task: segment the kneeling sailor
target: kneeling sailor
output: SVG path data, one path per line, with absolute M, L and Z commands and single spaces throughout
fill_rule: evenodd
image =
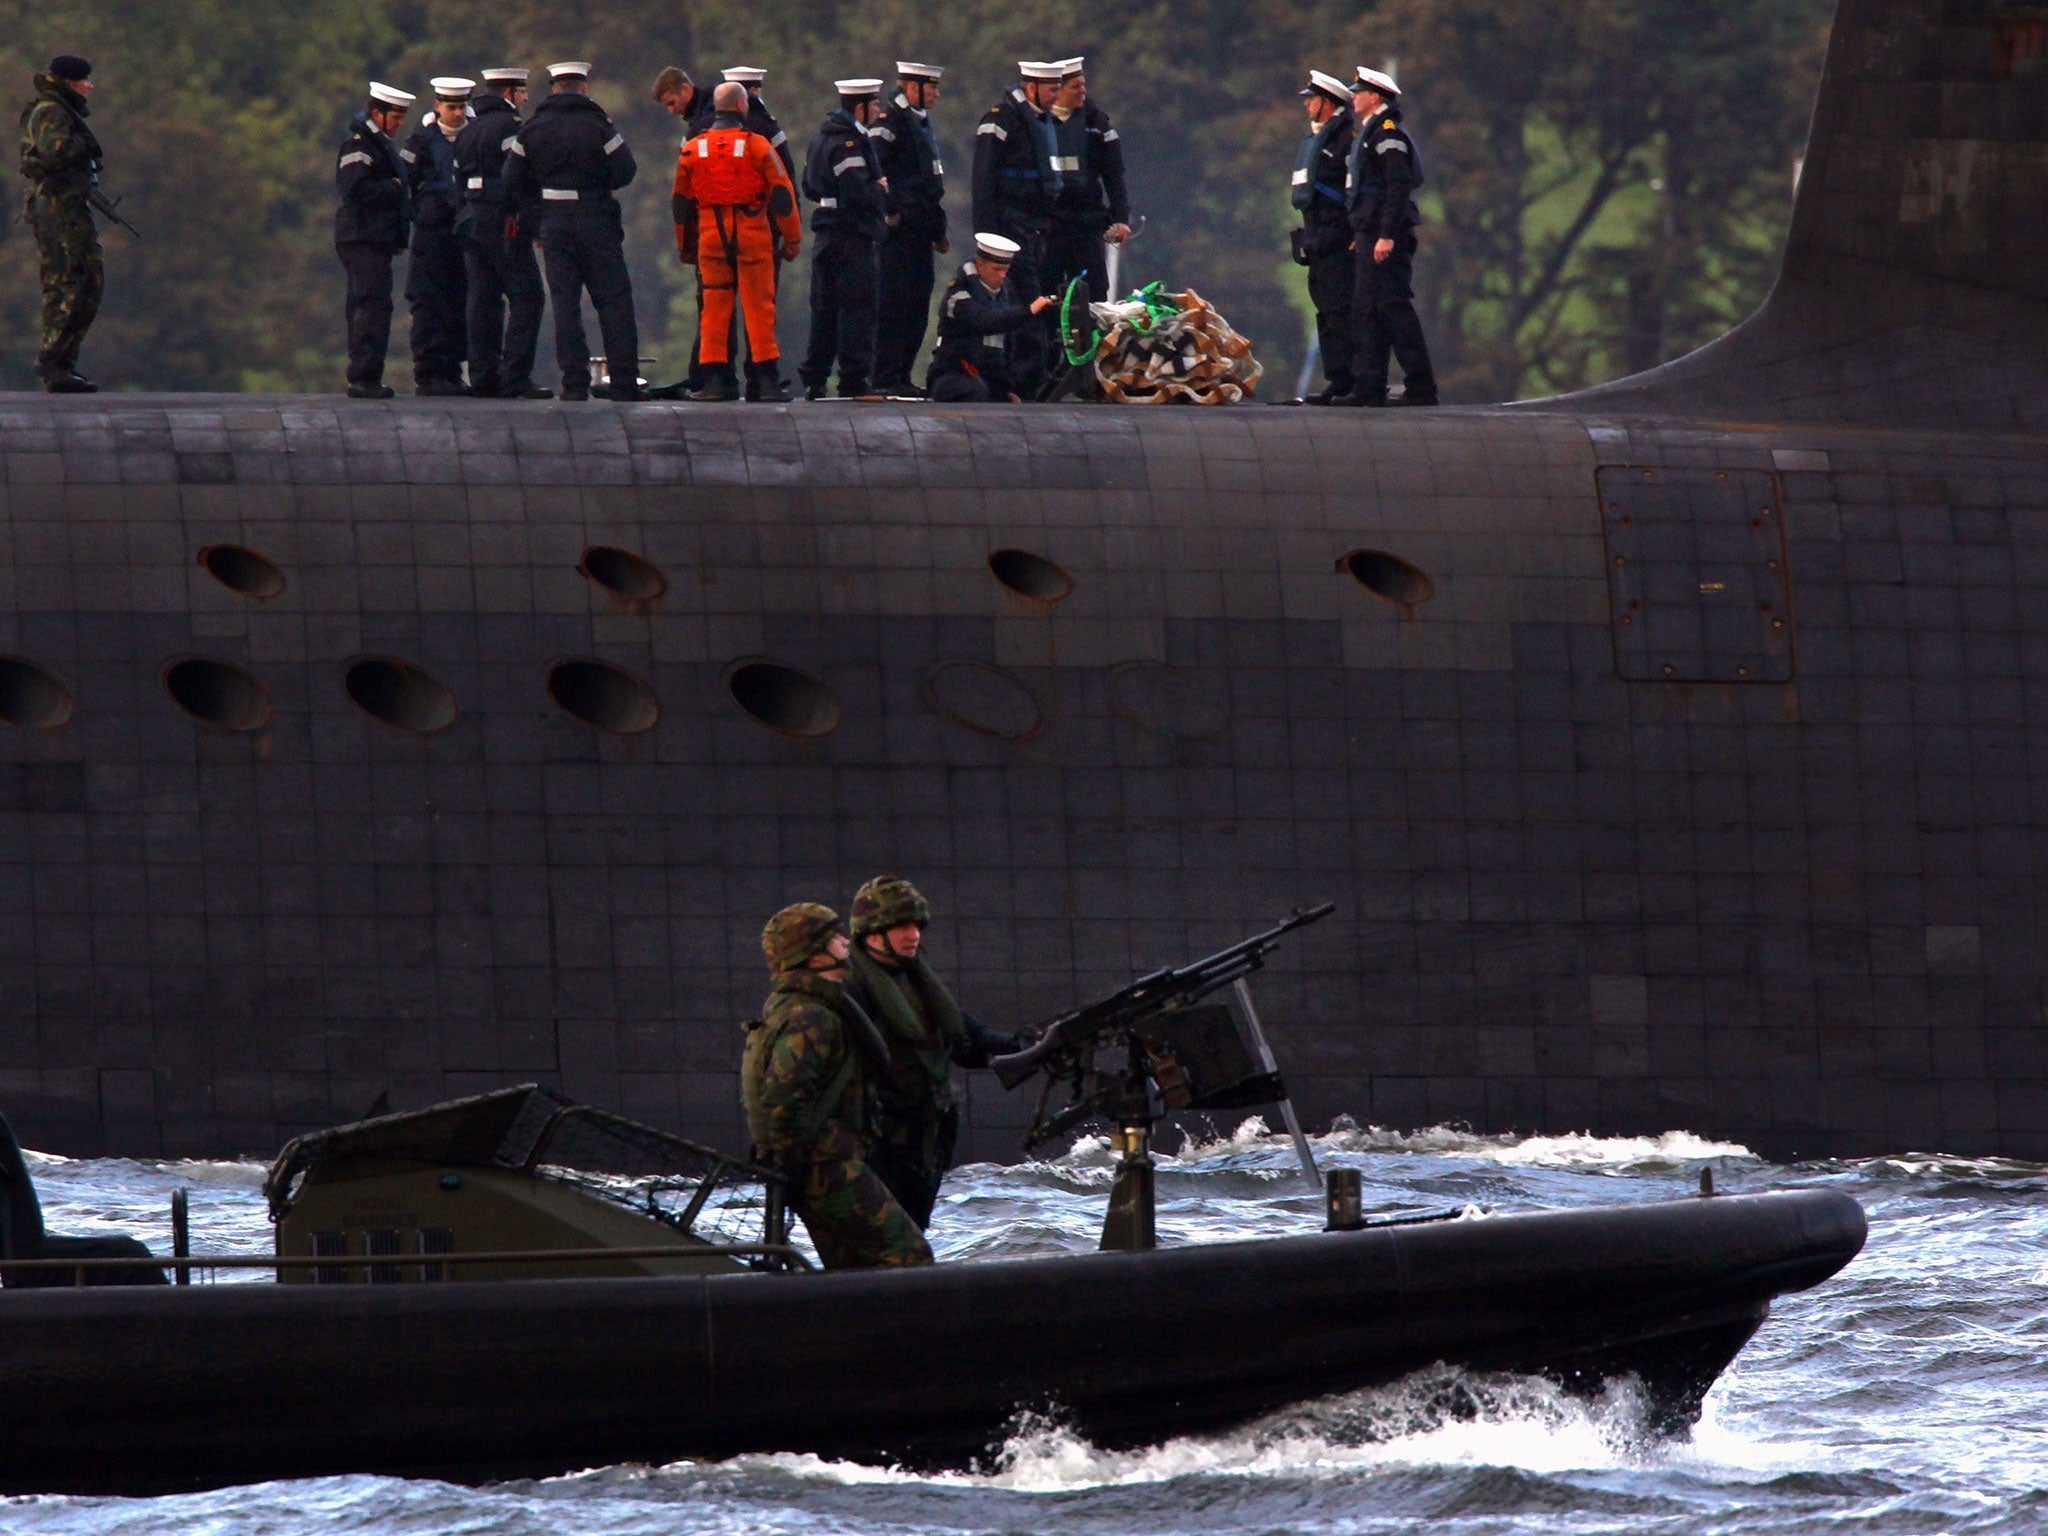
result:
M 978 233 L 975 260 L 964 265 L 941 301 L 938 346 L 926 382 L 931 399 L 943 403 L 1019 402 L 1017 362 L 1011 358 L 1009 342 L 1056 302 L 1048 296 L 1027 297 L 1009 275 L 1021 248 L 1016 241 L 991 233 Z

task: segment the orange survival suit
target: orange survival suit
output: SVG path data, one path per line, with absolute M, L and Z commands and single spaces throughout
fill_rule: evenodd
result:
M 712 128 L 686 141 L 681 147 L 673 197 L 673 214 L 681 260 L 698 265 L 703 294 L 700 359 L 705 368 L 729 367 L 728 343 L 735 293 L 743 310 L 752 362 L 762 365 L 780 358 L 775 332 L 776 259 L 793 260 L 801 245 L 802 221 L 789 175 L 767 139 L 742 127 L 736 118 L 721 116 Z

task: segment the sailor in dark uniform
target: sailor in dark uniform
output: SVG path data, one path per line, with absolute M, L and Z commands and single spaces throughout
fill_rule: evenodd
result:
M 1318 346 L 1328 387 L 1304 402 L 1322 407 L 1352 392 L 1355 343 L 1353 308 L 1356 276 L 1345 190 L 1354 125 L 1349 87 L 1339 78 L 1314 70 L 1302 91 L 1310 127 L 1298 150 L 1289 199 L 1304 221 L 1294 237 L 1296 263 L 1307 268 L 1309 294 L 1316 316 Z
M 348 393 L 351 398 L 389 399 L 395 392 L 382 382 L 392 315 L 392 263 L 408 244 L 412 218 L 409 163 L 391 136 L 403 125 L 416 96 L 373 81 L 366 109 L 352 120 L 350 134 L 337 153 L 335 243 L 347 279 Z
M 1402 366 L 1406 386 L 1401 405 L 1436 406 L 1439 398 L 1424 335 L 1413 302 L 1412 273 L 1419 213 L 1412 194 L 1423 184 L 1423 170 L 1413 140 L 1400 125 L 1399 89 L 1388 75 L 1361 67 L 1350 91 L 1358 123 L 1350 156 L 1347 197 L 1355 266 L 1354 315 L 1357 346 L 1352 392 L 1331 401 L 1337 405 L 1382 406 L 1386 404 L 1389 354 Z
M 1053 307 L 1054 299 L 1022 290 L 1013 276 L 1018 243 L 990 232 L 976 234 L 976 259 L 963 265 L 941 301 L 938 344 L 926 383 L 931 399 L 941 403 L 975 403 L 1017 401 L 1021 394 L 1013 371 L 1013 342 Z
M 587 95 L 589 63 L 571 60 L 550 66 L 551 93 L 516 135 L 507 158 L 506 194 L 513 207 L 534 209 L 537 223 L 532 233 L 542 247 L 555 324 L 557 360 L 562 376 L 562 399 L 575 401 L 589 398 L 591 360 L 582 319 L 581 295 L 587 287 L 600 325 L 614 400 L 645 399 L 637 383 L 639 346 L 630 275 L 623 252 L 623 225 L 615 193 L 631 183 L 637 171 L 633 153 L 602 108 Z
M 1033 296 L 1043 293 L 1047 233 L 1063 182 L 1055 164 L 1055 141 L 1050 110 L 1062 77 L 1058 64 L 1023 60 L 1018 67 L 1022 81 L 984 114 L 977 127 L 972 184 L 973 228 L 1016 242 L 1019 249 L 1010 271 L 1010 282 Z M 1033 325 L 1022 330 L 1011 349 L 1011 380 L 1020 396 L 1035 393 L 1047 365 L 1051 340 L 1047 326 Z
M 817 240 L 811 275 L 811 330 L 801 374 L 811 400 L 824 399 L 836 358 L 841 399 L 868 393 L 873 365 L 879 246 L 888 231 L 887 184 L 867 130 L 880 116 L 881 79 L 851 79 L 834 82 L 840 105 L 825 119 L 807 157 L 802 186 L 804 196 L 818 205 L 812 221 Z
M 1085 275 L 1091 302 L 1108 299 L 1106 245 L 1120 245 L 1131 236 L 1129 199 L 1121 141 L 1107 114 L 1088 95 L 1083 58 L 1057 61 L 1062 79 L 1049 109 L 1056 146 L 1055 164 L 1060 176 L 1060 189 L 1047 232 L 1045 291 L 1061 296 L 1073 278 Z
M 455 166 L 456 140 L 469 121 L 469 103 L 476 82 L 458 77 L 432 78 L 433 107 L 407 141 L 415 222 L 405 291 L 411 314 L 411 341 L 417 394 L 431 396 L 463 395 L 469 393 L 461 375 L 466 352 L 467 283 L 456 222 L 463 197 Z
M 520 210 L 508 203 L 505 181 L 507 151 L 520 126 L 519 109 L 526 100 L 528 71 L 522 68 L 496 68 L 483 71 L 484 90 L 473 99 L 474 116 L 454 143 L 456 175 L 464 196 L 456 227 L 462 242 L 467 288 L 467 337 L 471 394 L 484 397 L 549 399 L 553 392 L 533 385 L 532 375 L 545 294 L 529 230 L 520 225 Z
M 910 372 L 923 348 L 935 278 L 935 257 L 950 251 L 944 199 L 944 165 L 930 119 L 930 109 L 940 98 L 941 68 L 926 63 L 898 61 L 899 87 L 870 131 L 889 187 L 888 206 L 894 222 L 879 252 L 880 279 L 877 312 L 876 387 L 889 394 L 915 393 Z

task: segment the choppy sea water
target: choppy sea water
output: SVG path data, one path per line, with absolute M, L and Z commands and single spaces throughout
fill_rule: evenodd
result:
M 500 1536 L 681 1536 L 685 1533 L 846 1533 L 857 1536 L 1024 1532 L 1124 1536 L 1182 1533 L 1649 1533 L 2039 1533 L 2048 1530 L 2048 1166 L 1911 1154 L 1856 1163 L 1769 1165 L 1740 1148 L 1676 1132 L 1652 1139 L 1482 1138 L 1447 1129 L 1410 1134 L 1343 1128 L 1313 1139 L 1319 1161 L 1363 1169 L 1368 1207 L 1382 1213 L 1473 1205 L 1503 1211 L 1659 1200 L 1691 1194 L 1705 1165 L 1725 1192 L 1828 1185 L 1856 1196 L 1870 1213 L 1870 1244 L 1848 1270 L 1815 1292 L 1788 1298 L 1714 1390 L 1689 1441 L 1645 1442 L 1626 1391 L 1591 1406 L 1563 1398 L 1542 1382 L 1432 1372 L 1388 1388 L 1317 1401 L 1229 1433 L 1107 1453 L 1054 1425 L 1023 1425 L 980 1472 L 933 1476 L 787 1454 L 658 1467 L 624 1466 L 480 1489 L 371 1477 L 326 1478 L 159 1499 L 0 1499 L 0 1534 L 302 1536 L 373 1532 Z M 34 1168 L 54 1231 L 130 1231 L 164 1250 L 170 1191 L 191 1189 L 195 1250 L 268 1252 L 258 1165 L 34 1159 Z M 962 1168 L 949 1179 L 932 1235 L 942 1260 L 969 1261 L 1093 1248 L 1110 1177 L 1107 1149 L 1086 1140 L 1052 1163 Z M 1290 1145 L 1253 1129 L 1161 1158 L 1161 1240 L 1184 1243 L 1306 1231 L 1321 1225 L 1320 1195 L 1299 1181 Z

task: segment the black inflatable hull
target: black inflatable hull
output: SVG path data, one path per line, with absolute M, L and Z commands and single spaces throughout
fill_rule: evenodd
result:
M 1164 1250 L 817 1276 L 11 1292 L 0 1296 L 0 1492 L 144 1493 L 348 1471 L 486 1480 L 617 1463 L 783 1449 L 942 1464 L 985 1452 L 1020 1408 L 1054 1407 L 1102 1443 L 1135 1443 L 1224 1426 L 1291 1402 L 1388 1381 L 1433 1362 L 1543 1373 L 1581 1390 L 1630 1372 L 1640 1376 L 1660 1429 L 1689 1426 L 1708 1387 L 1766 1317 L 1772 1297 L 1824 1281 L 1857 1254 L 1866 1230 L 1860 1206 L 1830 1191 L 1710 1199 Z

